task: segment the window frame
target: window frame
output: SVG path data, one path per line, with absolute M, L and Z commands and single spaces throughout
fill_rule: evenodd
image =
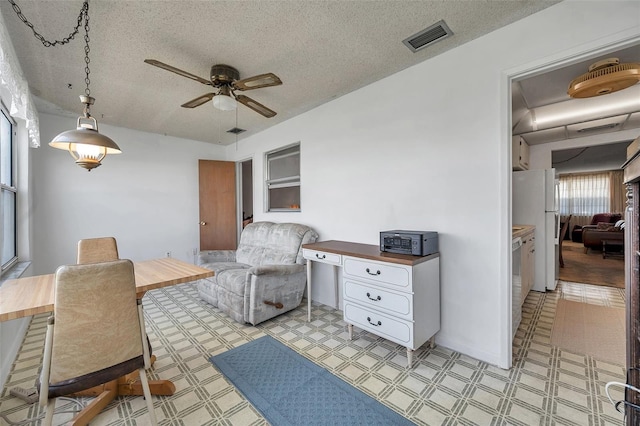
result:
M 10 163 L 11 169 L 10 177 L 11 181 L 8 185 L 0 181 L 0 201 L 4 198 L 4 192 L 7 191 L 14 194 L 13 222 L 13 244 L 14 256 L 6 262 L 0 265 L 0 276 L 3 274 L 18 262 L 18 225 L 17 220 L 18 196 L 17 173 L 17 149 L 16 145 L 17 131 L 17 123 L 10 114 L 4 103 L 0 101 L 0 112 L 7 120 L 11 127 L 10 136 L 11 134 L 11 159 Z M 4 228 L 4 208 L 0 208 L 0 219 L 1 233 L 3 240 L 0 246 L 0 260 L 3 257 L 4 237 L 6 231 Z M 2 162 L 0 162 L 0 168 L 2 167 Z M 2 171 L 0 170 L 0 177 Z
M 301 142 L 296 142 L 264 153 L 264 171 L 265 175 L 264 180 L 264 208 L 265 212 L 301 212 L 301 183 L 300 168 Z M 272 169 L 272 161 L 282 159 L 291 156 L 298 156 L 298 174 L 282 177 L 275 178 L 271 179 Z M 291 204 L 298 207 L 271 207 L 271 195 L 270 190 L 275 189 L 284 189 L 286 188 L 298 188 L 297 195 L 297 204 Z

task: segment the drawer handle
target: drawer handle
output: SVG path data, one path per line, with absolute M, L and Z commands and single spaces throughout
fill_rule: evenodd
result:
M 321 259 L 326 259 L 326 255 L 324 254 L 321 256 L 317 253 L 315 254 L 316 258 Z
M 367 317 L 367 320 L 371 325 L 376 326 L 380 326 L 382 325 L 381 321 L 377 321 L 377 324 L 372 322 L 371 323 L 371 318 L 369 317 Z
M 376 273 L 372 273 L 369 268 L 366 268 L 366 272 L 370 275 L 376 276 L 381 274 L 381 271 L 379 270 L 376 271 Z
M 381 296 L 378 295 L 376 299 L 372 298 L 369 292 L 367 292 L 366 295 L 370 300 L 375 301 L 381 301 Z

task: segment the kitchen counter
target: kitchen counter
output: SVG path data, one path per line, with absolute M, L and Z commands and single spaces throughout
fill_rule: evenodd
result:
M 522 237 L 534 231 L 535 230 L 535 226 L 531 225 L 513 225 L 512 230 L 512 238 Z

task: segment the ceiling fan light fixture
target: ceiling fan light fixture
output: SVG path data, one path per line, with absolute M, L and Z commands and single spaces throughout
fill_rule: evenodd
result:
M 219 94 L 213 97 L 213 106 L 217 109 L 224 111 L 229 111 L 236 110 L 237 106 L 237 101 L 230 96 L 223 94 Z
M 237 104 L 240 103 L 267 118 L 275 117 L 276 112 L 256 101 L 244 95 L 236 95 L 236 91 L 243 91 L 281 85 L 282 83 L 279 77 L 272 73 L 261 74 L 239 80 L 240 75 L 237 69 L 228 65 L 221 64 L 213 65 L 211 68 L 209 81 L 180 69 L 153 59 L 144 59 L 146 63 L 188 78 L 218 89 L 218 93 L 210 92 L 189 101 L 180 106 L 187 108 L 193 108 L 201 106 L 211 100 L 215 108 L 224 111 L 237 110 Z

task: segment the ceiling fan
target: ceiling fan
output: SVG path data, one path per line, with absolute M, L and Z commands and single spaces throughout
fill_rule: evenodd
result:
M 213 104 L 217 109 L 226 110 L 236 109 L 236 101 L 244 105 L 267 118 L 274 117 L 277 113 L 251 98 L 244 95 L 237 95 L 235 91 L 253 90 L 265 87 L 281 85 L 282 81 L 273 73 L 262 74 L 240 80 L 238 70 L 230 66 L 221 64 L 213 65 L 210 72 L 210 79 L 208 80 L 153 59 L 145 59 L 144 62 L 213 87 L 219 91 L 205 94 L 180 105 L 185 108 L 195 108 L 213 99 Z

